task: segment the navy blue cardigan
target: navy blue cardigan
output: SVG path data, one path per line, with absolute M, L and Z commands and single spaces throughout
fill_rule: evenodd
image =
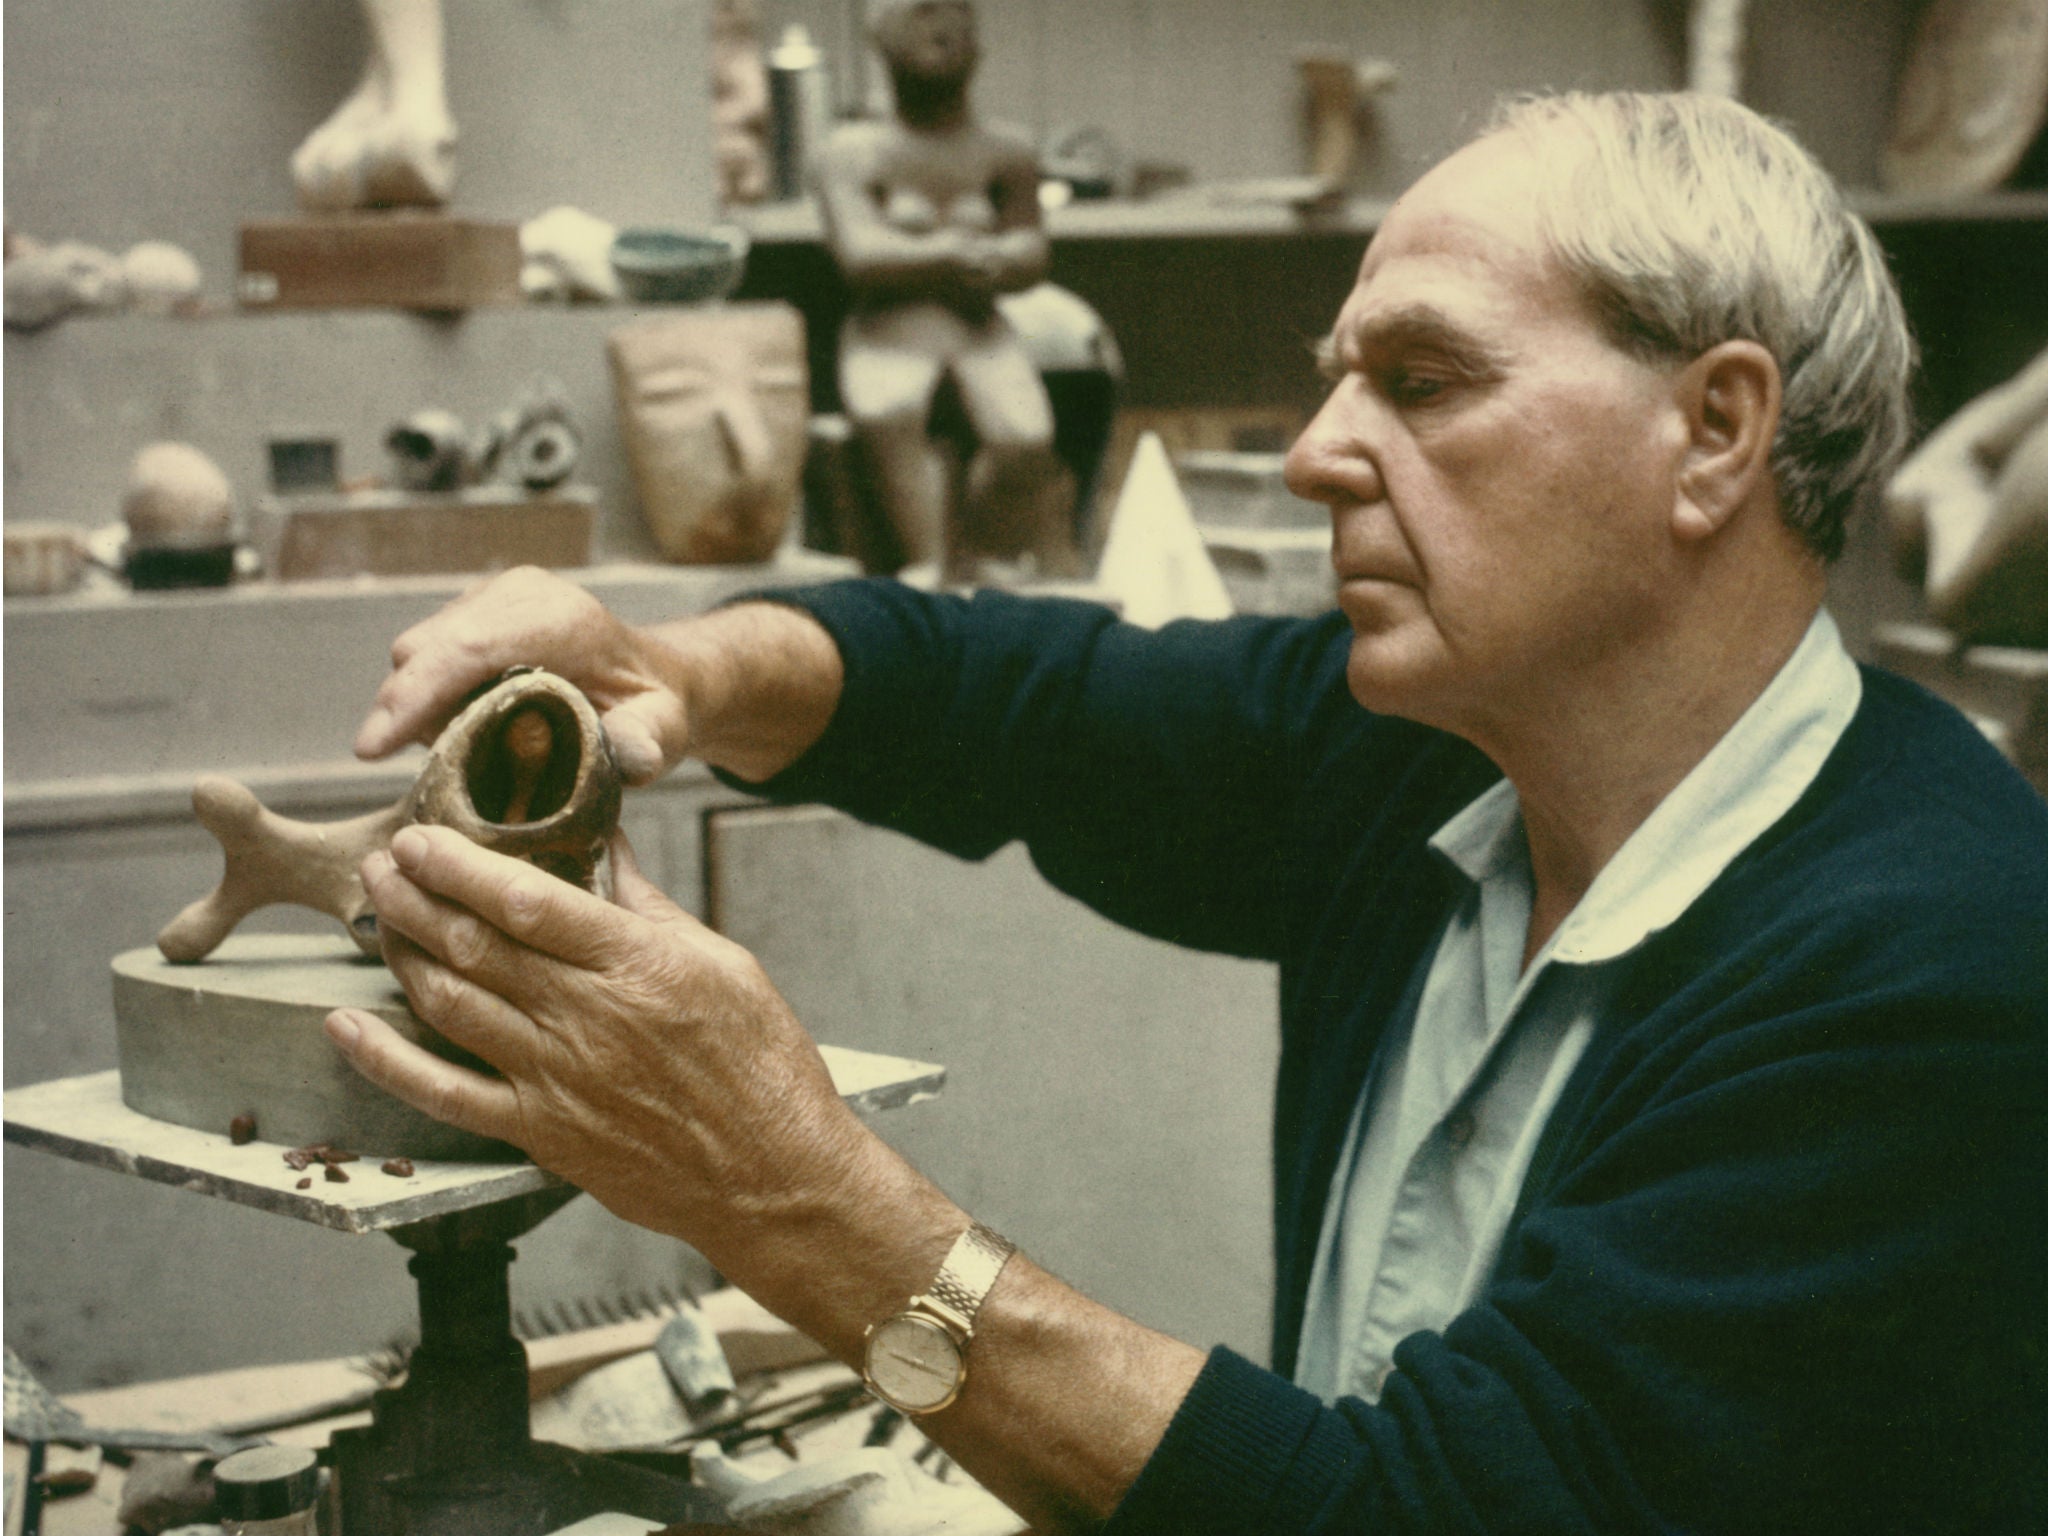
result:
M 1859 712 L 1809 792 L 1674 924 L 1627 956 L 1616 1003 L 1548 1123 L 1486 1294 L 1444 1330 L 1404 1340 L 1380 1403 L 1324 1405 L 1287 1382 L 1331 1172 L 1373 1052 L 1445 919 L 1451 887 L 1424 839 L 1499 775 L 1461 740 L 1360 709 L 1345 691 L 1343 622 L 1247 619 L 1142 632 L 1078 602 L 924 596 L 890 583 L 848 583 L 786 595 L 825 623 L 846 657 L 847 691 L 824 738 L 765 792 L 826 802 L 972 859 L 1021 838 L 1048 880 L 1118 921 L 1187 945 L 1279 961 L 1283 1039 L 1275 1120 L 1275 1374 L 1218 1348 L 1111 1525 L 1116 1532 L 2048 1531 L 2048 809 L 1955 712 L 1896 677 L 1868 670 Z

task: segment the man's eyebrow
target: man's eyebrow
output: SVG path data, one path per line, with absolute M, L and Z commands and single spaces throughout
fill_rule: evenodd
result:
M 1503 355 L 1432 305 L 1416 304 L 1377 313 L 1348 330 L 1341 342 L 1337 329 L 1325 335 L 1315 344 L 1314 355 L 1318 371 L 1333 381 L 1346 371 L 1345 354 L 1363 359 L 1403 348 L 1425 348 L 1443 355 L 1457 367 L 1475 374 L 1489 373 L 1503 365 Z

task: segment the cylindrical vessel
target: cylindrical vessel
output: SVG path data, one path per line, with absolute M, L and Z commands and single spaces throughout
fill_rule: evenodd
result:
M 268 1445 L 240 1451 L 222 1460 L 213 1470 L 223 1536 L 318 1536 L 317 1508 L 320 1494 L 320 1476 L 315 1453 L 304 1446 Z
M 807 166 L 830 122 L 829 87 L 822 55 L 803 24 L 791 24 L 768 56 L 774 184 L 775 196 L 786 201 L 803 196 Z

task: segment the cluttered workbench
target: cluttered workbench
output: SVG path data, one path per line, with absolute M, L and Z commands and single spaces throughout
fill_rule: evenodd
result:
M 81 1490 L 77 1462 L 29 1465 L 44 1443 L 187 1449 L 213 1457 L 264 1439 L 315 1447 L 330 1473 L 331 1531 L 554 1533 L 597 1514 L 629 1513 L 644 1522 L 719 1520 L 746 1506 L 748 1454 L 762 1452 L 784 1481 L 800 1435 L 836 1453 L 822 1480 L 830 1488 L 903 1473 L 862 1453 L 878 1426 L 856 1376 L 735 1292 L 713 1292 L 700 1306 L 670 1296 L 617 1323 L 611 1303 L 581 1313 L 588 1326 L 521 1343 L 539 1328 L 509 1308 L 510 1243 L 579 1193 L 531 1163 L 412 1160 L 402 1177 L 358 1158 L 309 1165 L 346 1174 L 342 1181 L 300 1172 L 303 1149 L 176 1125 L 124 1105 L 118 1071 L 14 1089 L 5 1096 L 6 1139 L 88 1164 L 350 1234 L 387 1233 L 408 1250 L 419 1295 L 419 1340 L 402 1359 L 331 1361 L 239 1371 L 75 1396 L 55 1408 L 15 1470 L 23 1484 L 41 1472 L 44 1492 L 85 1492 L 80 1502 L 45 1504 L 51 1534 L 112 1529 L 127 1478 L 112 1466 Z M 938 1091 L 944 1072 L 928 1063 L 821 1047 L 843 1097 L 864 1112 L 896 1108 Z M 18 1438 L 17 1391 L 10 1380 L 9 1432 Z
M 668 1470 L 534 1438 L 528 1417 L 534 1363 L 514 1332 L 509 1293 L 510 1242 L 577 1196 L 576 1189 L 526 1161 L 365 1160 L 337 1147 L 305 1148 L 174 1124 L 134 1110 L 123 1101 L 121 1073 L 112 1071 L 14 1089 L 5 1095 L 6 1139 L 113 1171 L 350 1234 L 386 1233 L 408 1250 L 419 1298 L 419 1337 L 395 1382 L 368 1393 L 368 1411 L 327 1426 L 320 1458 L 329 1471 L 335 1529 L 348 1533 L 413 1532 L 550 1533 L 592 1515 L 621 1512 L 660 1522 L 716 1519 L 729 1500 L 691 1484 L 688 1461 L 671 1457 Z M 895 1108 L 938 1091 L 944 1071 L 930 1064 L 824 1047 L 836 1086 L 856 1109 Z M 253 1441 L 247 1413 L 208 1418 L 203 1385 L 154 1399 L 102 1395 L 99 1411 L 147 1405 L 172 1417 L 191 1449 L 218 1454 Z M 749 1427 L 729 1412 L 732 1387 L 723 1386 L 631 1448 L 660 1458 L 661 1442 L 714 1443 Z M 138 1443 L 135 1435 L 62 1420 L 42 1425 L 42 1438 L 57 1442 Z M 334 1368 L 303 1368 L 298 1377 L 334 1398 Z M 17 1396 L 11 1381 L 9 1431 L 17 1437 Z M 210 978 L 190 972 L 192 993 L 203 996 Z

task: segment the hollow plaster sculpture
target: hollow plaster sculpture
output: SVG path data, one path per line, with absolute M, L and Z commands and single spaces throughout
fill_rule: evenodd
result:
M 157 935 L 158 948 L 172 962 L 202 961 L 253 910 L 280 902 L 306 906 L 340 919 L 364 954 L 380 953 L 376 921 L 358 872 L 361 861 L 409 824 L 443 825 L 608 899 L 612 889 L 607 842 L 617 823 L 624 787 L 595 711 L 579 690 L 551 672 L 516 668 L 462 711 L 439 736 L 414 786 L 392 806 L 352 820 L 320 824 L 287 819 L 263 807 L 250 789 L 224 776 L 208 775 L 194 786 L 194 813 L 222 845 L 226 869 L 215 891 L 186 907 Z
M 356 90 L 302 143 L 292 158 L 292 175 L 301 205 L 309 211 L 328 212 L 403 206 L 442 207 L 454 184 L 456 131 L 446 98 L 443 19 L 440 0 L 360 0 L 371 44 L 364 74 Z
M 1924 580 L 1929 615 L 1964 643 L 2048 647 L 2048 351 L 2012 379 L 1966 405 L 1928 438 L 1894 477 L 1886 496 L 1887 519 L 1899 568 L 1909 579 Z
M 979 58 L 973 7 L 964 0 L 891 0 L 872 11 L 871 35 L 890 72 L 897 111 L 892 120 L 844 125 L 829 137 L 815 170 L 826 240 L 852 291 L 853 306 L 840 334 L 839 376 L 842 398 L 908 564 L 937 563 L 949 580 L 973 580 L 994 560 L 1027 560 L 1043 575 L 1079 574 L 1071 533 L 1072 483 L 1053 451 L 1054 417 L 1042 382 L 994 299 L 1040 281 L 1050 262 L 1041 218 L 1036 157 L 1023 141 L 979 125 L 969 107 L 968 86 Z M 933 405 L 950 382 L 973 438 L 963 466 L 932 431 Z
M 622 436 L 643 517 L 663 556 L 682 563 L 749 563 L 767 559 L 778 545 L 795 505 L 805 455 L 809 392 L 803 325 L 797 310 L 776 302 L 695 307 L 640 320 L 613 331 L 606 341 Z
M 538 374 L 515 403 L 491 419 L 473 446 L 476 472 L 484 479 L 515 483 L 537 492 L 568 480 L 580 459 L 581 437 L 573 421 L 565 389 L 557 379 Z

